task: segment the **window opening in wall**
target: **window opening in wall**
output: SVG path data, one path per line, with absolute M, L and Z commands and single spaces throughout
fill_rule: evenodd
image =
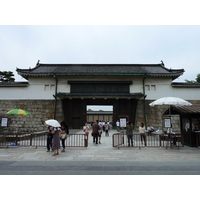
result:
M 156 85 L 145 85 L 146 92 L 147 91 L 156 91 Z
M 150 91 L 150 85 L 145 85 L 146 90 L 149 91 Z
M 156 91 L 156 85 L 151 85 L 151 91 Z
M 49 85 L 44 85 L 44 90 L 49 90 Z
M 55 90 L 55 85 L 50 85 L 50 90 Z

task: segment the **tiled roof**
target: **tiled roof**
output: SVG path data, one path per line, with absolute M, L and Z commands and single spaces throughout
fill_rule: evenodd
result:
M 193 105 L 189 106 L 173 106 L 172 109 L 173 110 L 177 112 L 178 110 L 179 113 L 186 114 L 200 114 L 200 105 Z
M 26 87 L 30 84 L 28 82 L 0 82 L 0 87 Z
M 87 111 L 87 114 L 92 115 L 112 115 L 113 113 L 113 111 Z
M 168 76 L 176 78 L 183 74 L 184 70 L 185 69 L 168 69 L 161 64 L 41 64 L 39 63 L 36 67 L 27 69 L 21 69 L 17 68 L 16 72 L 25 78 L 26 78 L 30 76 L 39 76 L 60 75 L 141 75 L 162 76 Z
M 182 82 L 174 82 L 170 85 L 172 85 L 172 87 L 176 87 L 189 88 L 200 88 L 200 83 L 188 83 L 184 82 L 186 83 Z
M 58 92 L 56 96 L 62 99 L 63 98 L 92 98 L 120 98 L 135 99 L 139 99 L 145 96 L 141 93 L 64 93 Z

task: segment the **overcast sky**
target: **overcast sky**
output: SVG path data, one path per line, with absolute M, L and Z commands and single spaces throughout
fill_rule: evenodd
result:
M 200 26 L 176 26 L 160 26 L 148 25 L 144 26 L 132 25 L 122 26 L 118 25 L 108 26 L 92 25 L 72 26 L 68 25 L 54 26 L 39 26 L 1 25 L 0 28 L 0 66 L 1 70 L 10 71 L 15 72 L 16 81 L 22 80 L 20 76 L 16 74 L 16 68 L 34 68 L 39 58 L 40 63 L 66 63 L 75 64 L 77 63 L 88 64 L 157 64 L 162 60 L 167 68 L 178 69 L 185 69 L 185 74 L 175 81 L 184 81 L 185 79 L 194 80 L 200 71 L 199 54 L 200 56 Z
M 16 81 L 20 81 L 24 80 L 21 76 L 17 75 L 16 68 L 27 69 L 25 68 L 34 67 L 39 59 L 40 63 L 71 64 L 156 64 L 163 60 L 165 67 L 175 69 L 184 69 L 185 73 L 174 81 L 183 83 L 185 79 L 194 80 L 200 71 L 200 67 L 198 61 L 200 53 L 200 30 L 198 12 L 198 1 L 191 0 L 190 4 L 186 1 L 171 0 L 165 1 L 149 0 L 133 1 L 126 0 L 120 1 L 113 1 L 109 0 L 93 1 L 87 0 L 83 1 L 75 0 L 73 2 L 57 0 L 56 2 L 43 0 L 37 1 L 9 1 L 4 1 L 0 15 L 0 71 L 14 71 Z

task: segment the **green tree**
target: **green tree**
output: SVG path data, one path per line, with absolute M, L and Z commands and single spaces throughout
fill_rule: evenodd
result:
M 197 76 L 195 80 L 189 80 L 185 79 L 186 82 L 189 83 L 200 83 L 200 73 L 198 74 L 197 75 Z
M 14 76 L 13 72 L 9 71 L 0 71 L 0 82 L 14 82 L 15 80 L 16 79 L 12 77 Z

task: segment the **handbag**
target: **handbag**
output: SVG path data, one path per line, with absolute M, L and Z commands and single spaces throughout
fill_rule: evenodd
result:
M 62 133 L 61 135 L 60 133 L 60 139 L 66 139 L 66 133 Z
M 94 133 L 92 131 L 91 135 L 94 136 Z

